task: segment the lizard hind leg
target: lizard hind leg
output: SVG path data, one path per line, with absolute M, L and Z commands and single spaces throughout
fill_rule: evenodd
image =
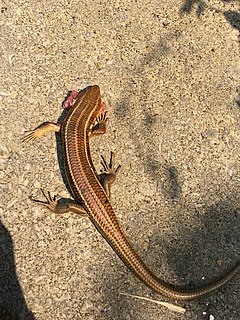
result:
M 81 204 L 69 199 L 61 199 L 57 200 L 57 195 L 52 196 L 50 192 L 49 191 L 47 192 L 42 189 L 41 190 L 41 191 L 45 199 L 45 201 L 35 199 L 31 197 L 30 198 L 31 201 L 41 204 L 52 212 L 59 214 L 70 212 L 77 213 L 81 215 L 86 216 L 88 215 L 86 211 Z

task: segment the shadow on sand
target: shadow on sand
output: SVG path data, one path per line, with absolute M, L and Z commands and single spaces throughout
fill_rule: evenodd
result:
M 34 320 L 35 318 L 31 311 L 29 310 L 25 301 L 21 287 L 16 273 L 16 269 L 13 249 L 13 245 L 11 236 L 9 232 L 0 220 L 0 279 L 0 320 L 10 319 L 21 320 Z

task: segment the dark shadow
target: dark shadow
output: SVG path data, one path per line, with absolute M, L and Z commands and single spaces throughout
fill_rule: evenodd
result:
M 180 12 L 182 14 L 186 14 L 191 12 L 196 5 L 196 14 L 199 18 L 203 12 L 207 6 L 207 5 L 204 1 L 200 0 L 186 0 L 182 6 L 181 5 Z
M 180 195 L 181 190 L 180 185 L 178 179 L 178 171 L 176 167 L 172 166 L 167 166 L 167 165 L 163 167 L 163 172 L 161 182 L 161 191 L 165 197 L 168 197 L 173 200 L 178 198 Z
M 238 96 L 235 102 L 236 102 L 237 105 L 240 109 L 240 96 Z
M 237 11 L 227 11 L 223 13 L 225 18 L 226 18 L 226 19 L 231 25 L 231 26 L 235 28 L 239 31 L 240 31 L 240 13 Z
M 62 178 L 64 183 L 67 188 L 68 192 L 72 195 L 71 189 L 70 189 L 67 178 L 65 170 L 65 161 L 64 150 L 64 146 L 61 138 L 61 134 L 60 133 L 56 133 L 55 136 L 56 136 L 56 140 L 57 154 L 59 167 Z M 58 123 L 62 124 L 64 120 L 67 115 L 67 111 L 63 110 L 61 115 L 60 116 L 57 121 Z
M 232 27 L 238 29 L 236 30 L 240 31 L 240 13 L 237 11 L 230 11 L 232 10 L 226 11 L 220 10 L 212 6 L 206 4 L 204 1 L 200 0 L 186 0 L 180 8 L 180 14 L 187 14 L 194 10 L 195 8 L 196 14 L 200 19 L 201 14 L 205 11 L 204 10 L 208 9 L 215 12 L 222 13 L 227 21 L 227 22 L 231 24 Z M 237 2 L 236 0 L 222 0 L 223 3 L 231 3 Z
M 21 287 L 16 273 L 16 269 L 13 250 L 13 246 L 11 236 L 9 232 L 2 223 L 0 220 L 0 222 L 0 281 L 0 319 L 3 320 L 7 319 L 26 320 L 34 320 L 35 318 L 31 311 L 29 310 L 25 301 Z M 12 315 L 12 318 L 8 317 L 8 316 Z
M 239 207 L 235 207 L 234 200 L 220 202 L 216 205 L 209 208 L 201 219 L 202 223 L 201 227 L 190 226 L 183 221 L 179 225 L 179 231 L 176 235 L 172 235 L 166 242 L 166 235 L 156 229 L 149 243 L 149 250 L 154 258 L 153 265 L 158 265 L 160 271 L 162 267 L 162 258 L 169 271 L 170 276 L 165 280 L 177 286 L 188 289 L 200 287 L 205 284 L 211 283 L 225 275 L 228 271 L 232 270 L 239 262 L 240 250 L 240 237 L 239 233 L 240 215 Z M 187 308 L 189 319 L 209 319 L 211 314 L 219 316 L 219 318 L 233 320 L 237 319 L 240 313 L 239 297 L 240 291 L 240 273 L 227 284 L 220 289 L 198 299 L 188 302 L 179 303 Z M 155 248 L 164 247 L 164 257 L 159 257 Z M 202 216 L 202 212 L 193 212 L 189 215 L 197 217 Z M 222 311 L 220 305 L 226 306 Z M 207 314 L 203 317 L 203 310 Z

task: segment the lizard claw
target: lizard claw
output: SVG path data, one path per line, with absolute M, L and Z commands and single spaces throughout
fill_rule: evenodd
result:
M 25 131 L 24 136 L 21 140 L 23 141 L 21 142 L 27 142 L 34 141 L 40 137 L 42 135 L 40 135 L 38 130 L 32 130 L 28 131 Z
M 101 114 L 97 116 L 96 121 L 99 125 L 101 122 L 106 123 L 108 119 L 107 116 L 108 111 L 103 111 L 105 112 L 99 113 Z
M 111 152 L 110 156 L 110 160 L 108 165 L 103 155 L 101 155 L 102 160 L 101 163 L 103 167 L 104 171 L 104 173 L 109 174 L 114 174 L 114 175 L 118 172 L 121 167 L 121 165 L 118 165 L 116 169 L 114 169 L 115 160 L 115 156 L 114 152 Z
M 106 162 L 105 158 L 101 155 L 102 160 L 101 163 L 103 167 L 103 170 L 101 175 L 99 176 L 100 180 L 101 183 L 108 197 L 110 198 L 111 194 L 110 186 L 111 188 L 111 186 L 114 182 L 116 178 L 116 174 L 120 168 L 121 167 L 119 164 L 116 170 L 114 165 L 115 159 L 115 154 L 112 152 L 111 152 L 109 164 Z
M 46 200 L 46 201 L 39 200 L 32 197 L 31 196 L 29 197 L 31 201 L 38 203 L 42 205 L 47 208 L 53 212 L 56 212 L 56 208 L 58 203 L 57 199 L 58 195 L 56 195 L 52 196 L 50 192 L 45 192 L 42 188 L 40 189 L 43 195 Z

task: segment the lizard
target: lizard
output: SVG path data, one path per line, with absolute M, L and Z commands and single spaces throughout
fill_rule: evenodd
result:
M 62 124 L 53 122 L 44 122 L 33 130 L 27 131 L 23 141 L 33 141 L 39 138 L 44 134 L 51 131 L 56 132 L 60 132 L 64 147 L 65 165 L 65 169 L 68 182 L 74 201 L 62 202 L 48 192 L 42 190 L 43 194 L 46 199 L 44 201 L 32 199 L 34 201 L 40 203 L 55 213 L 74 212 L 89 217 L 93 224 L 125 264 L 139 279 L 153 290 L 162 295 L 168 298 L 178 300 L 189 300 L 197 298 L 223 286 L 240 271 L 240 263 L 231 271 L 218 280 L 210 284 L 204 285 L 195 289 L 185 289 L 177 288 L 154 275 L 139 256 L 133 248 L 126 235 L 119 223 L 112 207 L 110 200 L 110 189 L 115 179 L 120 166 L 115 169 L 115 158 L 114 153 L 111 153 L 109 165 L 103 156 L 101 161 L 105 171 L 105 179 L 100 180 L 92 161 L 90 151 L 90 138 L 106 132 L 107 113 L 105 104 L 101 99 L 100 89 L 98 85 L 92 85 L 79 92 L 73 90 L 64 103 L 64 107 L 69 111 Z

